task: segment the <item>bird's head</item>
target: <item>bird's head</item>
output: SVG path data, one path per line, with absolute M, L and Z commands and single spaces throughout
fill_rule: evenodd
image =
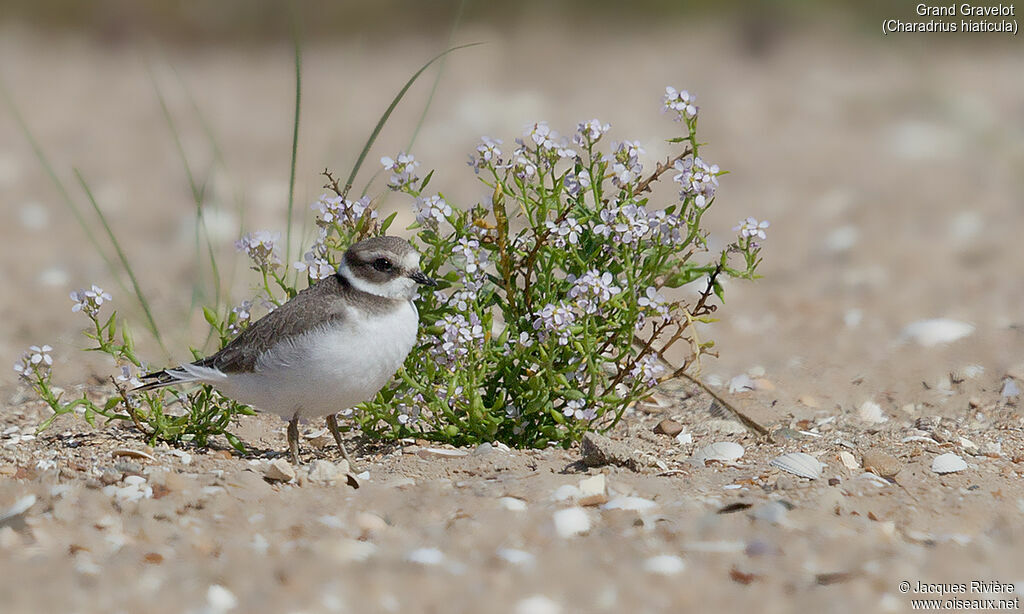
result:
M 382 236 L 365 239 L 354 244 L 346 251 L 338 268 L 338 275 L 358 290 L 386 298 L 411 299 L 416 296 L 419 285 L 436 286 L 436 282 L 424 274 L 419 265 L 420 255 L 406 240 L 391 236 Z

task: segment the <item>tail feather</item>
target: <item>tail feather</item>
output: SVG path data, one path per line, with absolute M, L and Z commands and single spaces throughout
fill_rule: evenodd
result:
M 205 383 L 215 383 L 227 379 L 227 375 L 218 369 L 191 364 L 185 364 L 173 369 L 166 369 L 141 376 L 141 380 L 151 380 L 131 390 L 130 392 L 141 392 L 178 384 L 198 382 Z

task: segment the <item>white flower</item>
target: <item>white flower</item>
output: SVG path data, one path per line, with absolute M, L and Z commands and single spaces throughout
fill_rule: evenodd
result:
M 635 364 L 630 374 L 633 378 L 641 380 L 648 386 L 654 386 L 658 383 L 657 379 L 665 370 L 664 366 L 660 363 L 655 355 L 651 354 L 647 354 Z
M 696 116 L 698 112 L 698 108 L 695 104 L 695 97 L 685 90 L 679 91 L 670 86 L 666 88 L 663 111 L 671 111 L 676 113 L 676 122 L 686 118 L 692 118 Z
M 717 176 L 720 172 L 718 165 L 710 165 L 706 163 L 699 157 L 678 160 L 673 167 L 679 172 L 672 178 L 682 186 L 680 197 L 684 199 L 691 196 L 696 198 L 698 206 L 703 207 L 709 199 L 713 197 L 719 184 Z
M 72 308 L 72 312 L 77 312 L 82 311 L 90 316 L 94 316 L 105 301 L 112 301 L 111 295 L 99 287 L 93 284 L 89 290 L 78 290 L 70 293 L 70 298 L 76 303 Z
M 565 406 L 562 411 L 564 416 L 581 420 L 593 420 L 596 416 L 596 412 L 593 408 L 585 406 L 585 402 L 580 399 L 567 401 Z
M 248 233 L 235 243 L 236 249 L 245 252 L 255 265 L 257 269 L 274 268 L 280 265 L 280 260 L 276 253 L 276 244 L 280 237 L 280 233 L 262 230 Z
M 293 264 L 294 268 L 300 271 L 305 271 L 310 279 L 320 280 L 330 276 L 335 272 L 334 266 L 325 258 L 313 251 L 309 251 L 304 254 L 304 260 Z
M 613 296 L 621 293 L 621 288 L 614 285 L 614 278 L 610 272 L 602 272 L 597 269 L 591 269 L 578 278 L 572 275 L 568 276 L 567 280 L 574 284 L 567 294 L 573 299 L 576 306 L 582 313 L 593 314 L 600 312 L 600 307 Z
M 20 378 L 32 381 L 36 375 L 42 378 L 47 377 L 53 364 L 53 360 L 50 353 L 54 349 L 48 345 L 38 346 L 33 344 L 22 356 L 19 362 L 14 365 L 14 370 L 18 373 Z
M 346 225 L 353 227 L 362 219 L 365 213 L 370 219 L 377 218 L 377 212 L 371 208 L 367 215 L 366 212 L 371 202 L 369 196 L 365 196 L 355 201 L 343 199 L 339 196 L 325 193 L 310 207 L 317 212 L 316 222 L 322 232 L 334 224 Z
M 412 154 L 401 152 L 394 158 L 385 156 L 379 159 L 384 169 L 392 173 L 388 185 L 392 190 L 399 191 L 410 186 L 419 179 L 415 172 L 420 163 L 415 158 Z
M 131 365 L 122 365 L 120 368 L 120 373 L 116 376 L 116 380 L 133 388 L 143 385 L 136 375 L 134 367 Z
M 430 226 L 436 229 L 437 225 L 446 221 L 448 216 L 452 215 L 452 208 L 441 196 L 436 194 L 428 197 L 419 197 L 414 202 L 416 221 L 424 225 Z
M 234 321 L 229 324 L 228 329 L 229 334 L 236 335 L 242 331 L 251 321 L 251 312 L 253 305 L 252 301 L 248 300 L 243 300 L 240 304 L 232 309 L 232 313 L 234 316 Z
M 554 238 L 554 243 L 556 247 L 565 247 L 567 243 L 574 245 L 578 243 L 579 237 L 583 230 L 582 225 L 574 218 L 568 217 L 558 225 L 551 221 L 546 222 L 546 226 L 549 232 Z
M 754 217 L 749 217 L 744 220 L 741 220 L 737 226 L 733 228 L 733 231 L 739 231 L 740 238 L 755 238 L 766 239 L 765 229 L 771 225 L 768 221 L 763 221 L 759 222 Z
M 572 139 L 575 143 L 582 147 L 592 146 L 605 134 L 610 130 L 610 124 L 604 123 L 597 119 L 593 119 L 578 124 L 576 133 Z
M 496 168 L 502 166 L 502 152 L 499 146 L 504 142 L 499 139 L 493 139 L 483 135 L 480 143 L 476 148 L 477 155 L 470 154 L 470 158 L 469 165 L 473 167 L 474 171 L 478 173 L 480 169 L 491 166 Z
M 670 306 L 664 297 L 653 287 L 646 288 L 645 295 L 638 300 L 639 305 L 656 314 L 664 319 L 668 319 L 670 314 Z
M 570 328 L 576 321 L 576 314 L 569 304 L 561 303 L 545 305 L 540 312 L 536 314 L 533 324 L 534 329 L 540 331 L 542 340 L 546 340 L 548 333 L 555 333 L 558 338 L 559 345 L 568 345 L 570 338 Z

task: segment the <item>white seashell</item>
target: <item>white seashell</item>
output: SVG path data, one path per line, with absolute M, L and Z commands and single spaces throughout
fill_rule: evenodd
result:
M 434 448 L 423 448 L 416 453 L 422 458 L 430 459 L 431 458 L 451 458 L 464 457 L 469 455 L 468 451 L 456 449 Z
M 600 507 L 606 510 L 624 510 L 641 512 L 646 511 L 657 506 L 657 503 L 651 500 L 633 496 L 623 496 L 612 499 Z
M 816 479 L 821 476 L 822 468 L 822 464 L 814 457 L 808 454 L 798 452 L 781 455 L 770 462 L 771 465 L 790 473 L 803 477 L 811 479 Z
M 416 549 L 407 553 L 406 560 L 410 562 L 426 566 L 438 565 L 444 561 L 445 555 L 438 548 L 425 547 Z
M 734 394 L 737 393 L 754 390 L 756 386 L 751 377 L 745 374 L 741 374 L 734 377 L 729 381 L 728 386 L 729 392 Z
M 497 551 L 497 557 L 512 565 L 531 566 L 535 560 L 535 556 L 531 553 L 522 550 L 511 548 L 499 548 Z
M 1003 387 L 1000 395 L 1005 398 L 1010 397 L 1015 397 L 1020 395 L 1021 390 L 1013 378 L 1009 377 L 1005 378 Z
M 906 326 L 901 333 L 901 340 L 911 340 L 925 347 L 954 342 L 973 333 L 975 328 L 973 325 L 967 323 L 945 318 L 938 318 L 916 321 Z
M 864 472 L 858 476 L 858 479 L 864 480 L 873 484 L 878 487 L 887 487 L 891 485 L 886 479 L 879 476 L 873 473 L 869 472 Z
M 526 502 L 518 498 L 505 496 L 498 499 L 498 503 L 503 509 L 511 511 L 527 511 L 527 506 Z
M 647 558 L 643 564 L 643 568 L 646 572 L 658 575 L 669 576 L 678 574 L 685 570 L 686 566 L 685 562 L 679 556 L 667 554 L 663 554 Z
M 684 431 L 678 434 L 674 439 L 681 445 L 691 445 L 693 442 L 693 438 L 691 433 Z
M 966 470 L 968 467 L 967 463 L 959 456 L 953 453 L 945 453 L 934 458 L 932 465 L 932 469 L 935 473 L 942 474 L 952 473 Z
M 886 422 L 889 419 L 883 415 L 881 407 L 876 403 L 872 401 L 865 401 L 859 408 L 858 412 L 861 420 L 870 424 L 877 424 Z
M 841 460 L 846 467 L 851 470 L 859 469 L 860 465 L 854 456 L 848 452 L 844 451 L 839 454 Z
M 693 458 L 702 463 L 709 461 L 730 462 L 740 459 L 744 454 L 744 448 L 739 444 L 733 442 L 724 441 L 713 443 L 703 447 L 695 453 Z
M 556 531 L 559 536 L 563 538 L 569 538 L 586 532 L 590 530 L 591 524 L 589 516 L 583 509 L 576 507 L 557 510 L 553 515 L 553 519 Z

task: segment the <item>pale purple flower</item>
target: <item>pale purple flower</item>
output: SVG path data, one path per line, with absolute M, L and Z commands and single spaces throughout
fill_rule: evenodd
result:
M 524 134 L 539 148 L 547 149 L 551 149 L 555 147 L 553 140 L 558 134 L 552 132 L 546 121 L 540 121 L 533 124 L 527 128 Z
M 248 233 L 235 243 L 236 249 L 245 252 L 259 270 L 280 266 L 280 260 L 276 253 L 276 242 L 280 240 L 280 233 L 260 230 Z
M 583 190 L 591 186 L 591 177 L 588 170 L 582 168 L 578 174 L 571 172 L 567 173 L 565 177 L 564 184 L 565 189 L 568 194 L 575 197 Z
M 687 118 L 692 118 L 696 116 L 699 109 L 695 104 L 696 97 L 686 90 L 678 91 L 675 88 L 668 86 L 665 91 L 663 111 L 673 111 L 676 115 L 676 122 Z
M 470 277 L 475 277 L 475 274 L 482 271 L 487 265 L 487 254 L 481 250 L 479 241 L 472 238 L 460 237 L 453 249 L 453 253 L 460 262 L 459 270 Z
M 703 208 L 714 195 L 719 184 L 717 176 L 720 172 L 718 165 L 710 165 L 706 163 L 699 157 L 678 160 L 673 167 L 679 172 L 672 178 L 682 185 L 680 196 L 682 200 L 688 197 L 694 197 L 698 206 Z
M 316 280 L 320 280 L 328 277 L 336 272 L 334 266 L 321 254 L 314 250 L 305 252 L 303 261 L 293 263 L 294 268 L 300 271 L 304 271 L 310 279 Z
M 512 166 L 517 177 L 521 179 L 529 179 L 537 174 L 537 167 L 535 163 L 527 157 L 525 152 L 521 152 L 517 150 Z
M 682 242 L 682 234 L 680 230 L 682 223 L 680 217 L 676 214 L 669 214 L 664 210 L 660 210 L 649 215 L 648 221 L 652 237 L 657 241 L 664 245 L 675 245 Z
M 613 182 L 617 187 L 622 187 L 636 180 L 642 172 L 642 165 L 639 160 L 639 156 L 646 152 L 637 141 L 624 141 L 616 145 L 614 154 L 615 162 L 612 166 Z
M 121 365 L 119 372 L 115 379 L 129 387 L 134 388 L 143 385 L 142 381 L 138 378 L 134 365 Z
M 585 401 L 581 399 L 576 399 L 567 401 L 562 411 L 565 416 L 570 418 L 574 418 L 578 420 L 593 420 L 596 416 L 596 411 L 591 407 L 587 407 Z
M 622 289 L 614 284 L 614 278 L 610 272 L 602 272 L 597 269 L 591 269 L 578 278 L 572 275 L 568 276 L 567 280 L 573 284 L 568 293 L 581 312 L 588 314 L 594 314 L 600 312 L 601 306 L 614 296 L 620 293 Z
M 587 147 L 593 145 L 600 140 L 602 136 L 610 130 L 610 124 L 604 123 L 597 119 L 593 119 L 578 124 L 576 133 L 573 138 L 574 143 L 582 147 Z
M 51 354 L 53 348 L 48 345 L 38 346 L 33 344 L 22 356 L 19 362 L 14 365 L 14 370 L 18 373 L 20 378 L 31 381 L 37 377 L 42 378 L 47 378 L 53 364 L 53 360 Z
M 668 319 L 670 315 L 670 306 L 665 297 L 660 294 L 655 287 L 652 286 L 645 289 L 645 296 L 639 298 L 638 303 L 640 306 L 664 319 Z
M 335 224 L 353 227 L 362 219 L 365 213 L 370 219 L 377 218 L 377 211 L 370 209 L 368 215 L 366 212 L 370 205 L 370 198 L 365 196 L 355 201 L 346 200 L 336 195 L 325 194 L 321 195 L 319 200 L 310 207 L 317 212 L 316 223 L 321 229 L 325 229 Z
M 244 300 L 237 306 L 232 308 L 233 320 L 228 327 L 229 334 L 236 335 L 242 331 L 251 322 L 251 311 L 253 306 L 253 302 L 249 300 Z
M 441 196 L 436 194 L 428 197 L 420 197 L 415 200 L 414 205 L 416 217 L 416 221 L 423 225 L 436 229 L 440 223 L 445 222 L 452 213 L 452 208 Z
M 549 304 L 544 306 L 541 311 L 536 314 L 533 323 L 534 329 L 540 331 L 542 340 L 546 340 L 549 334 L 553 333 L 557 336 L 559 345 L 568 345 L 570 338 L 570 328 L 576 321 L 576 314 L 569 304 L 562 302 L 555 304 Z
M 412 154 L 401 152 L 394 158 L 385 156 L 380 159 L 383 168 L 391 173 L 388 185 L 392 190 L 399 191 L 409 187 L 419 179 L 416 173 L 416 169 L 420 164 Z
M 445 365 L 454 366 L 467 355 L 472 346 L 482 347 L 485 336 L 481 321 L 475 313 L 471 313 L 468 318 L 462 314 L 453 314 L 449 313 L 444 316 L 442 320 L 435 322 L 435 326 L 440 326 L 442 330 L 440 337 L 435 338 L 434 345 L 432 352 L 436 360 Z
M 87 315 L 91 316 L 95 316 L 105 301 L 112 301 L 112 296 L 101 288 L 93 284 L 89 290 L 81 289 L 70 293 L 70 297 L 75 303 L 72 308 L 72 312 L 77 312 L 81 311 Z
M 740 238 L 758 238 L 762 240 L 766 239 L 766 235 L 765 231 L 771 224 L 767 221 L 759 221 L 752 217 L 749 217 L 744 220 L 741 220 L 737 226 L 733 228 L 733 231 L 739 231 Z
M 478 173 L 480 169 L 490 166 L 496 168 L 502 166 L 502 152 L 499 146 L 504 142 L 499 139 L 492 139 L 486 136 L 482 136 L 480 144 L 476 148 L 477 155 L 470 155 L 470 160 L 469 165 L 473 167 L 474 171 Z
M 579 237 L 583 230 L 582 226 L 574 217 L 568 217 L 558 225 L 551 221 L 546 222 L 546 226 L 554 240 L 554 245 L 560 248 L 565 247 L 567 243 L 575 245 L 579 242 Z
M 652 387 L 658 384 L 658 378 L 665 370 L 664 366 L 661 364 L 656 356 L 652 354 L 647 354 L 636 363 L 630 372 L 630 376 L 636 380 L 642 381 L 648 386 Z

